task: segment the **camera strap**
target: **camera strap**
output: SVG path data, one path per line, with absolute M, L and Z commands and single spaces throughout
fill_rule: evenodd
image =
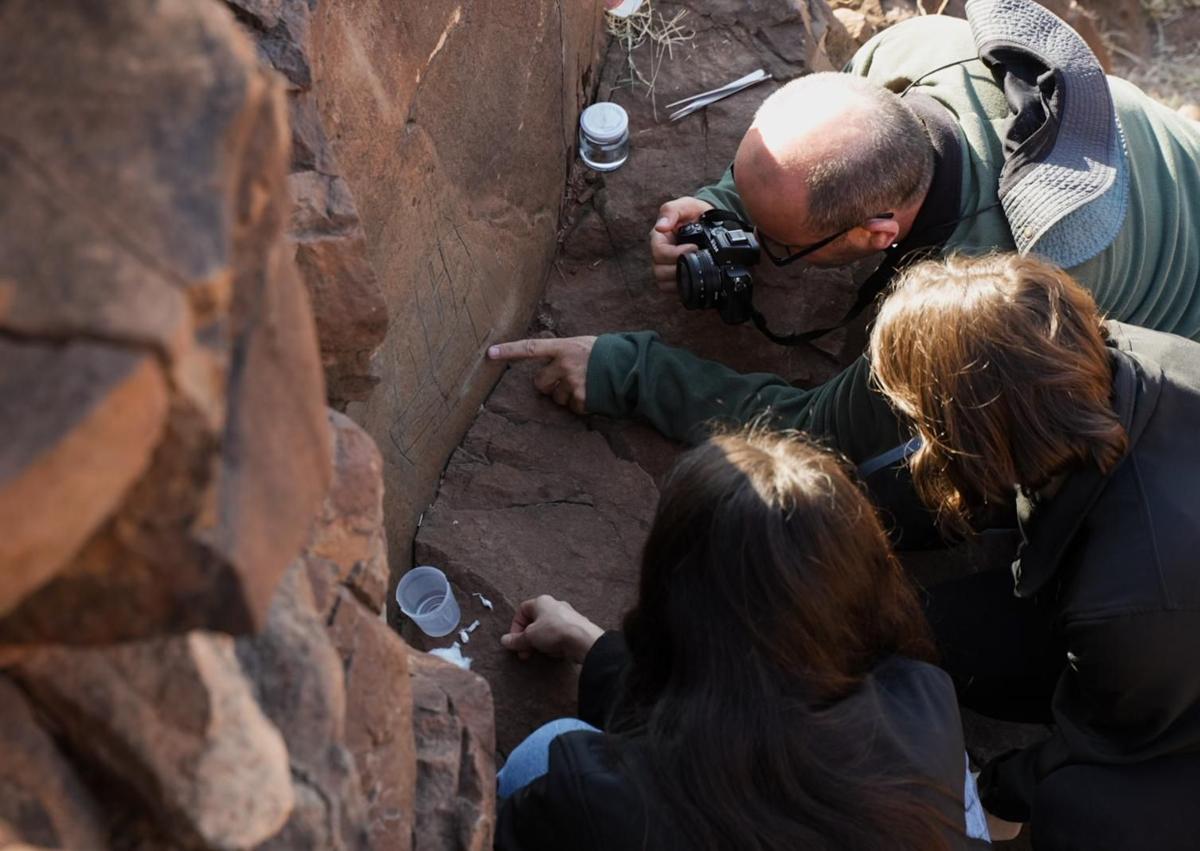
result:
M 751 320 L 760 333 L 776 344 L 787 346 L 794 346 L 806 344 L 817 338 L 843 327 L 860 314 L 872 297 L 868 297 L 860 307 L 857 303 L 838 325 L 796 333 L 780 335 L 774 332 L 769 328 L 762 313 L 755 308 L 751 308 Z M 863 301 L 862 296 L 865 286 L 860 292 L 860 301 Z

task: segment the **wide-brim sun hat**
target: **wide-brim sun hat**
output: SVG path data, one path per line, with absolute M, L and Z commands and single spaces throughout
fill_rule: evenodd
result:
M 1014 147 L 1001 172 L 999 198 L 1019 252 L 1036 254 L 1064 267 L 1074 267 L 1097 255 L 1111 244 L 1123 225 L 1129 201 L 1130 177 L 1125 141 L 1106 76 L 1094 53 L 1071 27 L 1047 9 L 1029 0 L 969 0 L 965 8 L 981 59 L 1000 77 L 1011 66 L 1013 73 L 1005 92 L 1015 112 L 1022 108 L 1015 98 L 1036 115 L 1040 108 L 1045 114 L 1030 133 L 1030 121 L 1010 122 L 1008 129 Z M 1024 138 L 1016 137 L 1018 126 Z

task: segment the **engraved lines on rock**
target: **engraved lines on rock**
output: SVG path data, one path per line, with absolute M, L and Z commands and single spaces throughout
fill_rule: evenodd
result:
M 491 323 L 484 326 L 476 318 L 470 302 L 477 299 L 490 319 L 495 313 L 483 276 L 457 223 L 444 214 L 434 225 L 435 252 L 431 252 L 422 286 L 415 287 L 413 310 L 421 333 L 410 335 L 404 346 L 417 383 L 407 403 L 402 406 L 388 430 L 389 440 L 401 459 L 410 466 L 417 466 L 412 452 L 431 431 L 436 431 L 453 412 L 453 397 L 470 385 L 470 376 L 482 362 L 481 349 L 494 332 Z M 447 358 L 454 354 L 454 341 L 463 339 L 468 328 L 473 345 L 462 353 L 448 371 L 444 368 Z

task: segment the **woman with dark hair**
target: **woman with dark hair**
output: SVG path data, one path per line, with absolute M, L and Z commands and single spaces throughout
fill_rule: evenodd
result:
M 519 654 L 536 650 L 582 662 L 579 705 L 582 722 L 555 723 L 517 748 L 500 774 L 501 807 L 496 840 L 497 849 L 790 849 L 794 848 L 947 849 L 973 846 L 965 834 L 964 797 L 974 798 L 952 684 L 930 661 L 933 651 L 917 598 L 897 564 L 870 504 L 833 457 L 795 438 L 758 432 L 716 437 L 682 456 L 667 479 L 643 557 L 638 601 L 620 632 L 604 633 L 568 605 L 545 596 L 523 603 L 503 644 Z M 973 835 L 986 837 L 986 827 L 976 823 Z
M 947 530 L 973 535 L 1002 506 L 1016 507 L 1017 535 L 1011 570 L 988 571 L 936 586 L 928 592 L 927 614 L 964 705 L 994 717 L 1054 723 L 1053 735 L 1036 746 L 1009 752 L 986 766 L 979 782 L 985 808 L 1003 819 L 1031 823 L 1037 849 L 1192 849 L 1200 846 L 1189 812 L 1200 789 L 1200 344 L 1176 336 L 1101 319 L 1092 296 L 1063 271 L 1031 257 L 997 255 L 920 264 L 907 271 L 880 309 L 869 345 L 873 376 L 896 409 L 914 423 L 921 445 L 908 461 L 917 490 Z

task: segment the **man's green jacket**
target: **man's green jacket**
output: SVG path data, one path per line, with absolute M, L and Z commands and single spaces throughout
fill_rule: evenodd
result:
M 703 439 L 712 423 L 742 424 L 768 410 L 777 426 L 804 430 L 859 464 L 888 451 L 910 437 L 881 396 L 871 390 L 867 362 L 862 358 L 829 382 L 807 391 L 771 374 L 741 374 L 666 345 L 652 331 L 603 335 L 597 340 L 589 362 L 586 391 L 588 411 L 619 417 L 641 417 L 669 437 L 691 442 Z M 1131 177 L 1129 207 L 1122 228 L 1109 248 L 1069 272 L 1094 294 L 1101 311 L 1111 318 L 1200 340 L 1200 126 L 1164 107 L 1124 80 L 1110 78 L 1110 88 L 1127 146 Z M 930 96 L 944 107 L 956 125 L 961 155 L 960 220 L 942 244 L 942 251 L 974 254 L 1015 248 L 996 196 L 1003 159 L 1002 124 L 1009 111 L 1002 91 L 979 59 L 934 70 L 977 55 L 975 44 L 966 21 L 928 15 L 894 26 L 864 44 L 852 61 L 849 70 L 898 92 L 915 81 L 912 92 Z M 745 216 L 729 173 L 720 182 L 697 193 L 702 199 Z

